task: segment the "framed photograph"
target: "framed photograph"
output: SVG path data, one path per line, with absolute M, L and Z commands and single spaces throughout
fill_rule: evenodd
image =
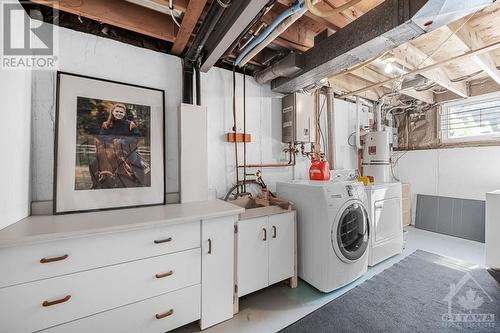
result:
M 165 92 L 162 90 L 68 73 L 57 72 L 57 93 L 54 172 L 54 214 L 165 204 L 165 151 L 164 100 Z

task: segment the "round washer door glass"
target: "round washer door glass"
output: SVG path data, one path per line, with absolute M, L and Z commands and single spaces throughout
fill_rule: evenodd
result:
M 367 214 L 365 208 L 358 203 L 354 202 L 347 206 L 340 217 L 336 233 L 336 240 L 341 254 L 347 259 L 353 261 L 357 260 L 363 256 L 367 248 L 369 239 L 368 235 L 368 223 Z

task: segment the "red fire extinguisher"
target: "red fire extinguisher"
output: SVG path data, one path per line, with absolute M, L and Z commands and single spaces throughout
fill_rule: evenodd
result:
M 329 165 L 328 161 L 324 160 L 321 160 L 313 159 L 309 170 L 309 174 L 310 180 L 316 180 L 325 181 L 330 180 L 330 174 Z

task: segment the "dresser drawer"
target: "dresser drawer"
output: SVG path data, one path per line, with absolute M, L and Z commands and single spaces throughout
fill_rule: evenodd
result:
M 0 277 L 0 288 L 13 285 L 62 275 L 76 272 L 144 258 L 200 247 L 200 221 L 195 221 L 164 227 L 160 227 L 123 232 L 105 234 L 55 241 L 23 246 L 18 246 L 0 249 L 0 266 L 2 270 Z
M 151 333 L 162 333 L 200 319 L 201 288 L 199 284 L 176 291 L 102 313 L 61 325 L 42 331 L 44 333 L 86 333 L 90 332 Z
M 201 283 L 201 250 L 198 248 L 185 251 L 117 265 L 81 272 L 0 289 L 0 326 L 3 331 L 11 333 L 18 332 L 30 332 L 50 327 L 138 301 L 189 286 Z

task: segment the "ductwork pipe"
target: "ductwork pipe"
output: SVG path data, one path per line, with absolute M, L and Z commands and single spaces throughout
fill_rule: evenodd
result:
M 245 56 L 241 60 L 237 66 L 242 67 L 273 41 L 280 35 L 289 27 L 294 23 L 307 12 L 307 8 L 305 6 L 294 14 L 288 17 L 271 32 L 268 37 L 265 38 L 261 43 L 257 45 Z
M 299 55 L 295 53 L 291 53 L 283 59 L 270 66 L 263 70 L 258 72 L 254 76 L 255 80 L 260 84 L 264 84 L 272 80 L 277 77 L 290 77 L 300 71 L 303 67 L 302 60 Z

